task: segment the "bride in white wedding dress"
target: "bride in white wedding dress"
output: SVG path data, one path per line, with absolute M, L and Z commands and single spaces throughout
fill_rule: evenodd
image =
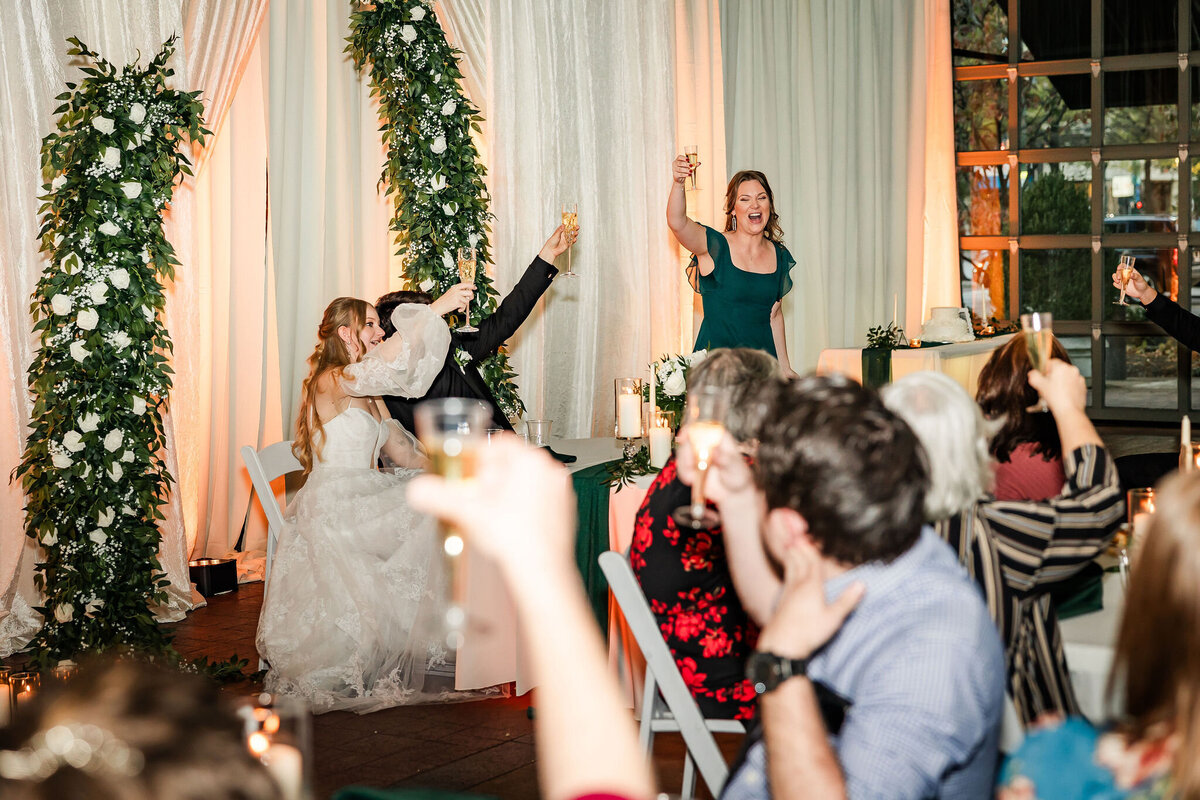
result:
M 427 464 L 416 442 L 390 418 L 379 394 L 423 395 L 444 363 L 451 337 L 441 315 L 469 302 L 469 290 L 455 286 L 434 305 L 400 305 L 391 316 L 397 332 L 385 342 L 374 307 L 354 298 L 338 298 L 326 309 L 303 389 L 293 450 L 307 472 L 307 481 L 289 504 L 265 596 L 257 634 L 258 651 L 269 662 L 266 690 L 305 697 L 316 712 L 343 709 L 364 713 L 399 704 L 444 699 L 453 687 L 453 672 L 436 627 L 442 590 L 434 520 L 411 510 L 405 496 L 409 479 Z M 383 473 L 374 468 L 381 454 L 399 469 Z

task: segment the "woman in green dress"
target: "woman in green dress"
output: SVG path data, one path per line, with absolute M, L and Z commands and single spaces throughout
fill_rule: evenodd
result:
M 754 170 L 741 170 L 730 180 L 726 196 L 724 233 L 687 218 L 684 184 L 692 169 L 682 154 L 673 161 L 673 181 L 667 205 L 667 222 L 680 244 L 695 255 L 688 269 L 689 283 L 703 298 L 704 318 L 693 349 L 748 347 L 765 351 L 778 359 L 784 377 L 797 377 L 791 367 L 786 348 L 781 299 L 792 287 L 790 271 L 795 261 L 783 244 L 772 192 L 765 174 Z

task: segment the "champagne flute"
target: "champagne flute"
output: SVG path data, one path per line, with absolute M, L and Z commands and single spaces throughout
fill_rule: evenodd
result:
M 474 248 L 469 247 L 462 247 L 457 250 L 457 264 L 461 282 L 475 284 L 477 262 Z M 478 332 L 478 328 L 470 324 L 470 311 L 469 306 L 465 313 L 466 324 L 456 329 L 460 332 L 467 333 Z
M 578 204 L 574 202 L 563 202 L 561 208 L 561 222 L 564 229 L 564 236 L 567 236 L 578 228 Z M 568 271 L 562 274 L 565 277 L 578 277 L 578 274 L 573 272 L 571 264 L 571 254 L 572 248 L 568 245 Z
M 729 395 L 727 389 L 709 386 L 689 393 L 685 413 L 686 425 L 685 432 L 695 458 L 698 473 L 692 485 L 691 505 L 678 507 L 671 516 L 679 526 L 694 529 L 706 529 L 714 527 L 719 520 L 718 515 L 706 505 L 704 484 L 713 453 L 724 435 L 725 430 L 723 421 L 728 409 Z
M 1036 312 L 1021 315 L 1020 319 L 1030 361 L 1033 367 L 1044 374 L 1048 372 L 1054 339 L 1052 328 L 1052 314 L 1048 312 Z M 1038 403 L 1025 409 L 1030 413 L 1039 413 L 1049 411 L 1044 399 L 1040 398 Z
M 419 403 L 414 410 L 414 420 L 419 439 L 429 455 L 432 472 L 452 481 L 470 480 L 474 477 L 478 452 L 487 445 L 487 430 L 492 423 L 490 410 L 482 402 L 461 398 L 442 398 Z M 456 529 L 439 522 L 438 528 L 445 575 L 443 624 L 447 647 L 455 648 L 461 645 L 467 621 L 461 567 L 464 539 Z
M 1122 255 L 1119 264 L 1117 271 L 1119 280 L 1121 285 L 1119 301 L 1114 304 L 1125 306 L 1129 305 L 1126 301 L 1126 287 L 1132 276 L 1134 261 L 1134 257 L 1127 255 Z
M 694 145 L 688 145 L 684 147 L 684 154 L 691 169 L 690 180 L 691 185 L 690 187 L 693 191 L 697 189 L 697 181 L 696 170 L 699 163 L 698 150 L 698 146 Z

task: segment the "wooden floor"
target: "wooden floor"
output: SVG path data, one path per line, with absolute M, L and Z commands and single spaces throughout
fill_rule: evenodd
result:
M 514 800 L 538 798 L 533 727 L 528 711 L 537 694 L 520 697 L 454 704 L 399 707 L 361 716 L 346 712 L 327 713 L 314 717 L 314 752 L 317 798 L 327 798 L 341 786 L 360 785 L 385 788 L 418 787 L 466 792 Z M 262 583 L 243 584 L 238 592 L 211 598 L 207 607 L 192 612 L 187 619 L 173 626 L 175 647 L 185 656 L 224 660 L 235 654 L 257 664 L 254 638 L 262 596 Z M 679 736 L 667 734 L 656 737 L 654 765 L 662 791 L 679 793 L 684 751 Z M 227 688 L 236 695 L 254 695 L 261 691 L 261 685 L 246 681 Z M 740 737 L 726 735 L 718 739 L 728 758 L 736 752 Z

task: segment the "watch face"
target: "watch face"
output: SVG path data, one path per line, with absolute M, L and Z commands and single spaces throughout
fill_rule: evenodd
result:
M 780 666 L 778 662 L 778 658 L 769 653 L 753 652 L 747 663 L 747 677 L 752 683 L 757 694 L 762 694 L 775 688 L 780 681 Z

